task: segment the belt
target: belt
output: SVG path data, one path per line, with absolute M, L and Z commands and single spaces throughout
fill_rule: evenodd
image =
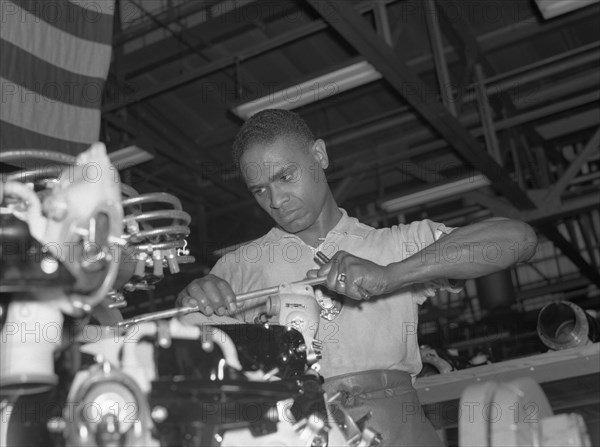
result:
M 331 396 L 337 393 L 341 393 L 341 402 L 344 407 L 351 407 L 361 405 L 366 401 L 370 400 L 396 397 L 407 393 L 414 392 L 411 375 L 405 371 L 395 370 L 371 370 L 355 373 L 351 373 L 332 377 L 325 380 L 324 387 L 325 391 Z

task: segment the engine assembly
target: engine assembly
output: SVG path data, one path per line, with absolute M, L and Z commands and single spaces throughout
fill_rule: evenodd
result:
M 0 445 L 113 446 L 161 446 L 328 445 L 361 446 L 380 445 L 381 438 L 366 426 L 358 425 L 323 392 L 318 372 L 319 342 L 315 337 L 320 309 L 309 286 L 280 285 L 277 296 L 269 297 L 269 310 L 280 317 L 281 325 L 214 324 L 182 318 L 154 318 L 133 323 L 123 320 L 119 308 L 125 306 L 127 292 L 150 289 L 168 273 L 178 274 L 180 264 L 195 261 L 186 248 L 190 219 L 177 198 L 167 193 L 140 194 L 120 181 L 103 144 L 98 143 L 77 157 L 46 151 L 10 151 L 0 155 L 2 163 L 24 163 L 25 169 L 2 175 L 0 248 L 3 262 L 0 287 L 1 358 L 0 365 Z

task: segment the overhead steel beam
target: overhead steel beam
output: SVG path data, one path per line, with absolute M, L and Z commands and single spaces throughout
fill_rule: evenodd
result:
M 478 62 L 475 66 L 476 90 L 478 107 L 484 133 L 484 137 L 488 151 L 497 162 L 501 165 L 503 160 L 500 149 L 495 129 L 493 118 L 493 113 L 485 86 L 483 84 L 483 71 L 481 66 Z
M 249 48 L 233 55 L 215 61 L 183 75 L 170 79 L 157 86 L 129 95 L 114 102 L 106 104 L 102 107 L 102 112 L 107 113 L 115 111 L 167 92 L 234 65 L 238 59 L 248 59 L 259 55 L 301 38 L 306 37 L 328 27 L 321 19 L 309 24 Z M 408 65 L 420 71 L 427 70 L 426 61 L 418 58 L 408 62 Z M 493 48 L 503 40 L 494 33 L 495 39 L 485 39 L 487 47 Z M 528 22 L 522 25 L 527 28 L 527 34 L 535 31 Z M 361 12 L 368 10 L 368 4 L 359 4 Z M 509 35 L 512 30 L 507 28 L 502 32 Z
M 497 199 L 492 197 L 491 200 L 495 200 L 497 207 L 493 209 L 494 202 L 490 202 L 490 207 L 495 215 L 521 220 L 535 226 L 540 226 L 547 225 L 558 219 L 565 218 L 597 208 L 597 200 L 598 192 L 591 192 L 585 195 L 569 198 L 557 206 L 529 211 L 519 211 L 512 208 L 507 204 L 501 202 Z M 478 198 L 483 201 L 482 197 Z
M 180 5 L 175 8 L 169 8 L 154 16 L 162 23 L 167 24 L 181 20 L 196 13 L 203 11 L 208 11 L 222 0 L 204 0 L 202 1 L 190 1 Z M 157 22 L 150 20 L 146 20 L 138 23 L 116 33 L 113 37 L 113 48 L 121 46 L 130 41 L 145 35 L 160 28 L 160 26 Z M 123 19 L 127 20 L 131 19 L 132 11 L 125 10 L 121 12 Z M 126 8 L 129 5 L 125 4 Z
M 254 0 L 250 1 L 245 0 L 229 5 L 229 8 L 218 13 L 213 17 L 208 17 L 200 23 L 185 28 L 185 35 L 194 37 L 196 44 L 189 46 L 182 46 L 178 41 L 177 37 L 168 37 L 129 53 L 126 67 L 127 79 L 146 73 L 160 67 L 164 67 L 173 62 L 181 63 L 195 53 L 205 51 L 209 52 L 229 37 L 257 27 L 257 22 L 280 16 L 292 15 L 294 5 L 286 2 L 265 2 Z M 243 20 L 251 16 L 254 20 Z M 202 3 L 198 0 L 191 0 L 197 3 Z
M 582 164 L 586 161 L 591 154 L 597 151 L 600 144 L 600 127 L 599 127 L 582 150 L 573 161 L 558 181 L 554 185 L 544 199 L 550 201 L 559 199 L 562 193 L 581 168 Z
M 393 40 L 390 27 L 388 13 L 387 14 L 386 4 L 382 2 L 375 2 L 373 11 L 377 30 L 382 37 L 388 45 L 393 46 Z
M 438 12 L 435 4 L 435 0 L 425 0 L 421 3 L 425 6 L 424 13 L 427 24 L 427 30 L 429 35 L 431 48 L 435 63 L 435 68 L 437 76 L 440 94 L 443 103 L 453 116 L 457 117 L 457 111 L 455 103 L 451 81 L 445 56 L 443 41 L 440 30 Z
M 366 172 L 364 171 L 355 176 L 347 177 L 341 180 L 335 187 L 332 192 L 337 203 L 342 205 L 350 195 L 353 189 L 360 184 L 360 183 L 366 175 Z M 360 162 L 356 164 L 360 167 Z
M 578 267 L 580 271 L 594 283 L 600 287 L 600 273 L 582 257 L 580 251 L 559 232 L 553 224 L 544 224 L 537 227 Z
M 600 91 L 594 91 L 582 95 L 558 102 L 527 112 L 495 122 L 494 126 L 497 131 L 510 129 L 531 122 L 552 116 L 574 108 L 596 103 L 600 100 Z M 385 122 L 368 125 L 355 131 L 348 129 L 346 135 L 336 133 L 336 136 L 329 139 L 325 138 L 329 145 L 340 144 L 370 135 L 374 132 L 385 130 L 399 124 L 403 124 L 413 121 L 405 116 L 401 116 L 397 118 L 391 118 Z M 389 140 L 386 145 L 398 144 L 400 141 L 409 144 L 415 144 L 429 138 L 430 132 L 425 128 L 402 136 L 395 140 Z M 429 151 L 445 147 L 449 144 L 443 140 L 438 140 L 424 145 L 423 150 Z M 461 116 L 460 121 L 464 126 L 476 125 L 479 117 L 475 114 Z M 479 137 L 484 134 L 483 127 L 478 127 L 469 131 L 473 137 Z M 352 154 L 350 158 L 368 157 L 369 149 L 356 154 Z M 398 157 L 404 158 L 401 154 L 395 154 L 391 157 Z M 336 161 L 344 161 L 344 156 Z M 398 114 L 402 114 L 402 110 L 398 110 Z M 344 170 L 344 175 L 348 174 Z
M 600 12 L 600 6 L 590 7 L 588 11 L 582 10 L 555 19 L 542 25 L 533 17 L 529 17 L 521 21 L 485 34 L 475 37 L 480 46 L 484 54 L 501 49 L 507 46 L 521 43 L 539 35 L 555 33 L 562 29 L 574 26 L 580 22 L 589 20 Z M 426 54 L 408 62 L 410 67 L 419 71 L 429 70 L 433 68 L 433 55 Z M 444 50 L 448 59 L 448 63 L 455 62 L 458 56 L 456 48 L 448 47 Z
M 156 145 L 156 150 L 166 157 L 174 161 L 183 167 L 197 173 L 203 178 L 209 180 L 222 189 L 228 192 L 237 198 L 244 197 L 248 195 L 240 188 L 223 180 L 219 175 L 214 173 L 214 169 L 207 169 L 207 163 L 215 163 L 204 161 L 204 167 L 202 161 L 199 165 L 188 155 L 192 153 L 197 157 L 200 153 L 196 143 L 190 141 L 188 137 L 181 137 L 184 141 L 180 141 L 179 145 L 160 134 L 156 129 L 162 127 L 158 125 L 154 128 L 138 119 L 139 128 L 129 125 L 115 115 L 107 115 L 102 118 L 118 128 L 124 129 L 133 136 L 142 135 L 152 140 Z
M 102 113 L 112 112 L 152 98 L 189 84 L 209 74 L 217 72 L 235 64 L 238 59 L 246 60 L 294 41 L 319 30 L 326 28 L 324 23 L 315 22 L 311 24 L 283 34 L 277 37 L 260 43 L 238 53 L 206 64 L 187 73 L 165 81 L 157 85 L 128 96 L 124 99 L 117 102 L 107 104 L 102 107 Z
M 416 156 L 420 156 L 446 147 L 448 143 L 444 140 L 438 139 L 376 160 L 371 157 L 372 150 L 366 150 L 352 155 L 351 159 L 363 158 L 363 164 L 359 167 L 352 166 L 327 175 L 329 180 L 338 180 L 353 175 L 359 174 L 366 170 L 388 165 Z M 573 107 L 596 102 L 600 100 L 600 90 L 592 93 L 554 104 L 529 112 L 497 122 L 495 126 L 497 130 L 502 130 L 519 125 L 557 113 L 563 112 Z M 252 199 L 215 210 L 208 214 L 212 216 L 238 212 L 241 208 L 251 206 L 256 201 Z M 400 140 L 418 140 L 426 137 L 425 132 L 419 131 L 413 134 L 403 135 Z M 369 128 L 360 135 L 354 135 L 350 140 L 376 132 L 380 127 Z M 465 116 L 460 119 L 464 125 L 476 122 L 476 117 Z M 470 134 L 474 137 L 483 135 L 483 128 L 472 129 Z M 341 135 L 335 141 L 337 145 L 349 140 Z M 386 146 L 397 145 L 399 141 L 390 141 Z M 399 114 L 406 110 L 402 109 L 393 114 Z M 390 122 L 396 122 L 397 118 L 391 118 Z M 329 145 L 329 139 L 325 138 Z M 377 122 L 372 125 L 377 126 Z
M 594 230 L 593 225 L 591 221 L 590 215 L 586 214 L 581 214 L 576 220 L 579 227 L 587 249 L 591 264 L 597 269 L 599 265 L 600 261 L 597 260 L 597 253 L 599 253 L 598 239 Z
M 444 138 L 459 154 L 491 180 L 494 186 L 506 196 L 513 205 L 520 209 L 532 209 L 536 207 L 534 202 L 512 180 L 507 172 L 483 150 L 467 131 L 439 102 L 429 99 L 422 93 L 428 90 L 419 77 L 398 58 L 395 53 L 367 24 L 360 14 L 355 11 L 350 4 L 333 0 L 306 0 L 337 32 L 377 69 L 396 91 Z
M 497 73 L 497 71 L 483 51 L 469 24 L 459 12 L 451 17 L 448 13 L 447 5 L 453 5 L 455 11 L 461 11 L 455 0 L 427 0 L 433 3 L 432 6 L 435 11 L 439 11 L 442 18 L 442 23 L 446 36 L 456 45 L 465 49 L 466 55 L 469 59 L 468 70 L 473 58 L 478 62 L 475 66 L 476 84 L 475 92 L 478 96 L 478 100 L 484 122 L 488 124 L 483 126 L 491 130 L 486 137 L 486 141 L 497 161 L 502 165 L 502 156 L 493 128 L 493 122 L 491 114 L 491 107 L 488 101 L 488 95 L 481 97 L 480 92 L 486 88 L 482 83 L 484 78 L 483 73 L 487 72 L 488 77 Z M 496 97 L 491 97 L 496 110 L 504 108 L 512 115 L 518 111 L 511 97 L 504 92 Z M 462 105 L 465 86 L 461 84 L 458 89 L 460 94 L 457 98 L 457 109 L 459 110 Z M 542 137 L 533 129 L 527 129 L 528 134 L 532 136 L 535 141 L 543 141 Z
M 160 84 L 141 91 L 102 106 L 102 113 L 109 113 L 168 92 L 184 86 L 201 78 L 235 65 L 237 60 L 247 60 L 323 30 L 327 28 L 327 24 L 322 20 L 317 20 L 297 28 L 228 56 L 206 64 L 177 77 L 164 81 Z M 357 10 L 365 13 L 375 6 L 370 2 L 363 2 L 357 5 Z M 397 0 L 382 0 L 386 3 L 391 3 Z M 177 52 L 177 58 L 181 58 L 181 52 Z

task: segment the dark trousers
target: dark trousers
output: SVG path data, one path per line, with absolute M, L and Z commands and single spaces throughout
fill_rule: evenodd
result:
M 341 403 L 342 408 L 355 420 L 362 418 L 367 412 L 372 411 L 372 417 L 366 422 L 367 426 L 379 432 L 383 438 L 383 446 L 390 447 L 402 446 L 441 447 L 443 443 L 422 410 L 417 393 L 412 384 L 410 374 L 397 370 L 374 370 L 331 377 L 326 379 L 324 386 L 328 398 L 341 391 L 341 396 L 336 402 Z

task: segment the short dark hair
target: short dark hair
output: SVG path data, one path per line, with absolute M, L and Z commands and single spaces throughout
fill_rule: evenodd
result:
M 270 144 L 281 137 L 285 137 L 292 138 L 302 144 L 306 144 L 307 148 L 315 139 L 314 135 L 304 120 L 296 113 L 291 111 L 279 109 L 266 109 L 255 114 L 248 119 L 243 125 L 239 131 L 233 144 L 232 155 L 236 168 L 239 168 L 240 158 L 247 149 L 257 144 Z

